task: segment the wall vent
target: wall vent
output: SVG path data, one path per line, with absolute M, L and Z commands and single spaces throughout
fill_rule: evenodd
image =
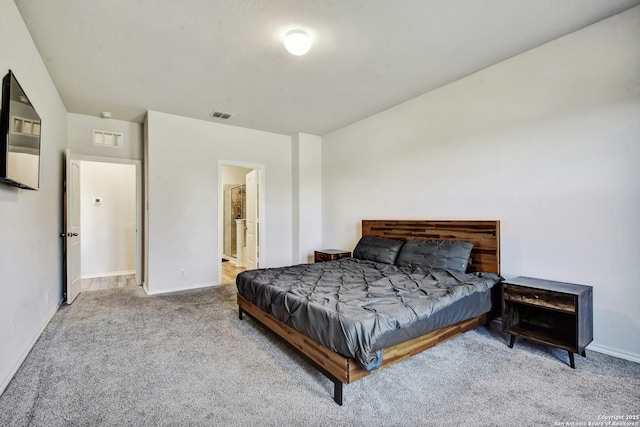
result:
M 97 146 L 110 147 L 123 147 L 124 142 L 122 133 L 112 132 L 107 131 L 93 130 L 93 145 Z
M 235 114 L 221 111 L 215 111 L 210 114 L 210 117 L 224 119 L 228 119 L 230 118 Z

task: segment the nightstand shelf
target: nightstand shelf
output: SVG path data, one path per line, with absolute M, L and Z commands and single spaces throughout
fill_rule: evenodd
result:
M 350 257 L 352 252 L 342 250 L 334 249 L 325 249 L 319 250 L 314 252 L 314 262 L 321 262 L 337 260 L 343 258 Z
M 588 286 L 524 277 L 517 278 L 503 282 L 502 297 L 503 302 L 502 331 L 511 335 L 509 347 L 513 347 L 516 336 L 567 350 L 571 367 L 575 369 L 574 352 L 586 357 L 585 348 L 592 340 L 593 336 L 592 315 L 592 287 Z

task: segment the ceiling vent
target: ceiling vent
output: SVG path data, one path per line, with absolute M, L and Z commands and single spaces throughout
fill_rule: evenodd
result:
M 230 118 L 234 115 L 231 113 L 220 111 L 215 111 L 210 114 L 210 117 L 216 118 L 225 119 L 225 120 Z

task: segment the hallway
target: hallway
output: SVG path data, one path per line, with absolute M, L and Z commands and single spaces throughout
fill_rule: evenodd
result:
M 124 275 L 103 277 L 93 278 L 81 279 L 81 292 L 95 291 L 102 290 L 121 288 L 132 286 L 137 286 L 135 282 L 135 274 L 131 274 L 129 275 Z M 235 279 L 237 274 L 245 270 L 245 267 L 236 267 L 234 262 L 222 262 L 222 285 L 235 285 Z
M 110 289 L 121 288 L 132 286 L 136 286 L 135 279 L 135 274 L 128 275 L 123 275 L 102 277 L 81 279 L 81 292 L 93 291 Z

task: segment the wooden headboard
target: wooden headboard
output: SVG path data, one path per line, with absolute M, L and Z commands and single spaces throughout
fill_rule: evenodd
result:
M 469 221 L 463 220 L 438 220 L 434 221 L 424 220 L 362 220 L 362 235 L 384 237 L 399 240 L 418 240 L 441 239 L 471 241 L 474 245 L 471 254 L 472 262 L 467 271 L 478 271 L 500 273 L 500 222 L 492 220 Z

